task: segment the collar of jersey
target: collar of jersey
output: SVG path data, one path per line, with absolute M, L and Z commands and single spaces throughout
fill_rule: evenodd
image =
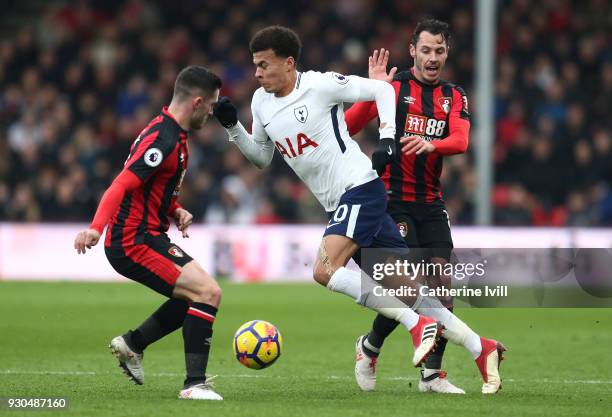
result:
M 167 117 L 173 121 L 176 125 L 182 132 L 187 133 L 187 131 L 181 127 L 177 120 L 175 118 L 168 110 L 168 106 L 164 106 L 162 109 L 162 113 Z
M 272 94 L 276 100 L 285 101 L 289 101 L 296 93 L 299 89 L 301 81 L 302 73 L 298 71 L 296 71 L 297 76 L 296 77 L 296 81 L 293 90 L 287 95 L 282 97 L 278 97 L 273 94 Z

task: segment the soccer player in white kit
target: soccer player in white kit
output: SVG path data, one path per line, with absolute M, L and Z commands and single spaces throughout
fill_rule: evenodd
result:
M 238 121 L 236 108 L 227 97 L 221 97 L 214 109 L 214 114 L 244 155 L 257 167 L 262 168 L 270 164 L 275 148 L 321 203 L 330 217 L 315 262 L 313 276 L 316 281 L 333 291 L 345 294 L 359 303 L 403 324 L 411 333 L 414 346 L 413 364 L 418 367 L 434 349 L 436 337 L 443 331 L 446 338 L 465 347 L 475 356 L 483 356 L 480 337 L 444 307 L 435 298 L 419 296 L 413 306 L 415 310 L 422 309 L 427 316 L 418 314 L 411 308 L 382 307 L 372 298 L 361 295 L 361 273 L 345 268 L 352 256 L 358 261 L 360 248 L 402 248 L 406 246 L 394 222 L 386 212 L 386 190 L 378 175 L 395 155 L 395 93 L 393 87 L 385 82 L 334 73 L 298 72 L 296 66 L 301 50 L 301 43 L 295 31 L 281 26 L 271 26 L 258 31 L 251 40 L 250 47 L 256 69 L 255 75 L 261 86 L 254 94 L 251 105 L 253 120 L 251 135 Z M 343 112 L 343 102 L 376 101 L 380 120 L 380 142 L 370 161 L 348 134 Z M 484 366 L 487 370 L 483 391 L 497 392 L 500 385 L 498 367 L 501 356 L 501 348 L 484 355 Z

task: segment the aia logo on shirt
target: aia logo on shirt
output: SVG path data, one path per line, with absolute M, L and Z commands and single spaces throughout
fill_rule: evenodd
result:
M 278 141 L 274 141 L 276 147 L 280 154 L 289 159 L 291 159 L 303 155 L 305 149 L 309 147 L 313 147 L 315 148 L 319 146 L 316 142 L 310 139 L 307 135 L 302 133 L 298 133 L 295 143 L 289 138 L 285 138 L 285 142 L 284 144 Z

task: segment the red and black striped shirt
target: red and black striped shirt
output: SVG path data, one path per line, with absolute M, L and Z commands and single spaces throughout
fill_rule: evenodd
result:
M 136 177 L 140 180 L 136 187 L 129 187 L 110 220 L 104 246 L 118 248 L 143 243 L 145 233 L 156 235 L 167 232 L 169 225 L 168 217 L 179 206 L 176 200 L 186 171 L 189 154 L 187 142 L 188 134 L 177 122 L 165 107 L 160 114 L 151 121 L 134 141 L 122 172 L 118 177 Z
M 389 165 L 381 177 L 385 184 L 390 200 L 427 203 L 442 201 L 440 180 L 443 164 L 443 156 L 466 152 L 470 125 L 467 98 L 462 88 L 443 80 L 434 86 L 420 82 L 411 71 L 397 73 L 392 83 L 396 93 L 396 136 L 397 156 Z M 378 115 L 375 102 L 361 102 L 354 105 L 344 114 L 349 132 L 352 136 L 361 130 L 367 123 Z M 412 155 L 407 156 L 401 153 L 402 144 L 398 141 L 405 136 L 419 136 L 433 144 L 436 150 L 428 154 Z

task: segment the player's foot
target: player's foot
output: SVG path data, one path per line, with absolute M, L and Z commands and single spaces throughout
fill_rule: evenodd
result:
M 423 371 L 421 371 L 421 378 L 419 382 L 419 392 L 429 392 L 447 394 L 465 394 L 464 390 L 459 388 L 453 384 L 447 379 L 447 375 L 445 371 L 439 371 L 427 377 L 423 377 Z
M 178 399 L 200 400 L 224 400 L 221 396 L 212 389 L 212 385 L 208 380 L 207 382 L 201 383 L 187 387 L 183 389 L 179 392 Z
M 501 390 L 501 378 L 499 372 L 499 368 L 500 364 L 503 359 L 503 352 L 507 350 L 502 343 L 489 339 L 481 338 L 482 351 L 479 357 L 475 360 L 483 379 L 482 394 L 493 394 Z
M 443 330 L 443 326 L 433 319 L 419 314 L 419 322 L 410 330 L 414 347 L 413 365 L 416 367 L 420 366 L 422 362 L 424 362 L 435 347 L 438 338 Z
M 356 353 L 355 376 L 358 386 L 364 391 L 372 391 L 375 389 L 376 381 L 376 369 L 377 357 L 372 357 L 366 354 L 363 348 L 363 341 L 366 335 L 358 337 L 356 344 Z
M 132 351 L 127 344 L 123 336 L 116 336 L 110 343 L 109 347 L 112 354 L 119 360 L 119 365 L 130 380 L 139 385 L 144 384 L 144 372 L 142 366 L 143 354 L 139 354 Z

